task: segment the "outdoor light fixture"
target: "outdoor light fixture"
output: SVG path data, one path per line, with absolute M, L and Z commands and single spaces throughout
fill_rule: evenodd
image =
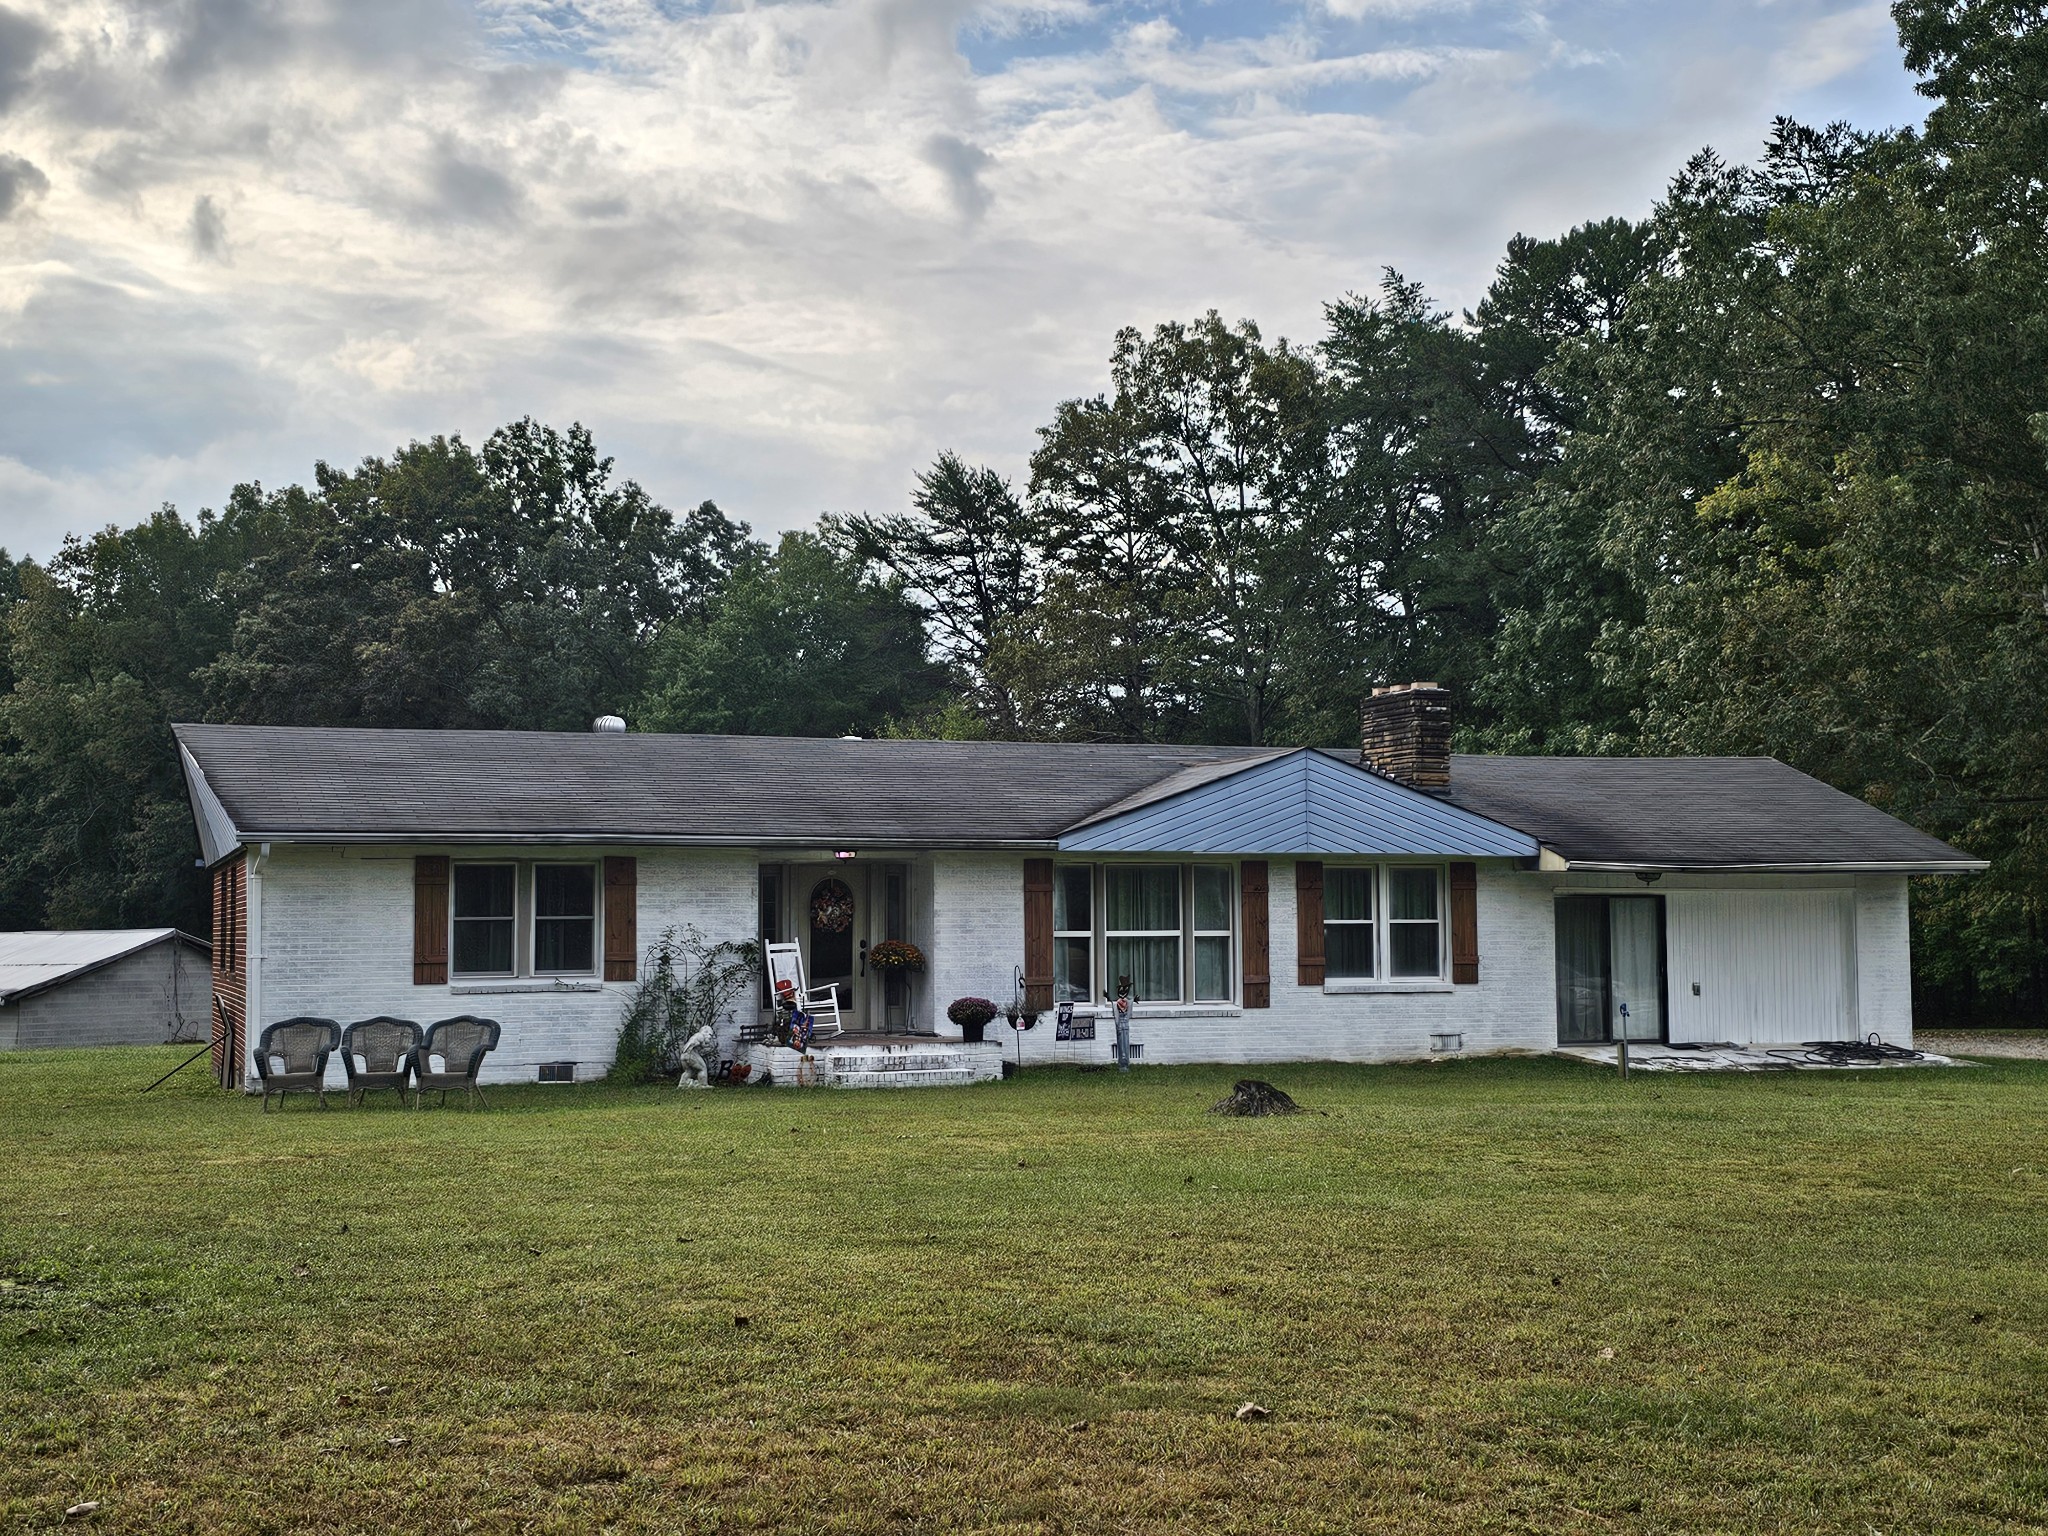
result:
M 854 859 L 856 855 L 855 851 L 851 850 L 840 850 L 834 852 L 833 857 L 837 860 L 845 861 Z

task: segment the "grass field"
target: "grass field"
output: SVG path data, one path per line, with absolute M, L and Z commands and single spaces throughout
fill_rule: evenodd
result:
M 267 1117 L 191 1072 L 139 1097 L 177 1052 L 103 1051 L 0 1056 L 0 1527 L 52 1529 L 75 1501 L 98 1500 L 94 1529 L 132 1531 L 1821 1531 L 1898 1533 L 2048 1529 L 2048 1063 L 1937 1071 L 1617 1080 L 1586 1066 L 1541 1060 L 1273 1071 L 1312 1112 L 1288 1121 L 1206 1117 L 1235 1074 L 1227 1068 L 1043 1074 L 974 1089 L 886 1093 L 497 1089 L 487 1113 L 289 1108 Z M 1231 1417 L 1246 1398 L 1272 1409 L 1263 1422 Z

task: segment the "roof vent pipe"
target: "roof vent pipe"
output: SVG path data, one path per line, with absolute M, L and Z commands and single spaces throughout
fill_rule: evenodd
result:
M 626 720 L 616 715 L 606 714 L 595 717 L 590 728 L 594 734 L 624 734 L 627 730 Z
M 1416 789 L 1441 793 L 1450 787 L 1451 714 L 1448 690 L 1433 682 L 1419 682 L 1375 688 L 1362 707 L 1361 764 L 1387 777 Z

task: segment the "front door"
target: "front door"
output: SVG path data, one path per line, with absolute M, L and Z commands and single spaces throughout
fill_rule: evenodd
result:
M 866 927 L 861 872 L 853 868 L 825 865 L 796 867 L 793 872 L 794 926 L 802 951 L 807 986 L 816 989 L 833 986 L 837 991 L 843 1027 L 850 1031 L 861 1028 L 860 1012 L 862 988 L 856 984 Z

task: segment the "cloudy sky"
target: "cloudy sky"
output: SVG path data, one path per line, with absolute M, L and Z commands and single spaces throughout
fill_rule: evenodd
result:
M 591 425 L 603 450 L 671 507 L 711 497 L 761 530 L 800 526 L 822 510 L 899 509 L 915 472 L 945 447 L 1018 473 L 1055 401 L 1101 388 L 1112 331 L 1215 309 L 1313 340 L 1323 303 L 1397 265 L 1454 307 L 1475 301 L 1507 237 L 1648 208 L 1683 156 L 1706 143 L 1747 158 L 1776 112 L 1876 126 L 1919 119 L 1882 0 L 1130 0 L 849 0 L 732 5 L 666 0 L 0 0 L 0 546 L 46 557 L 66 531 L 218 503 L 237 480 L 281 484 L 436 431 L 480 437 L 518 415 Z

